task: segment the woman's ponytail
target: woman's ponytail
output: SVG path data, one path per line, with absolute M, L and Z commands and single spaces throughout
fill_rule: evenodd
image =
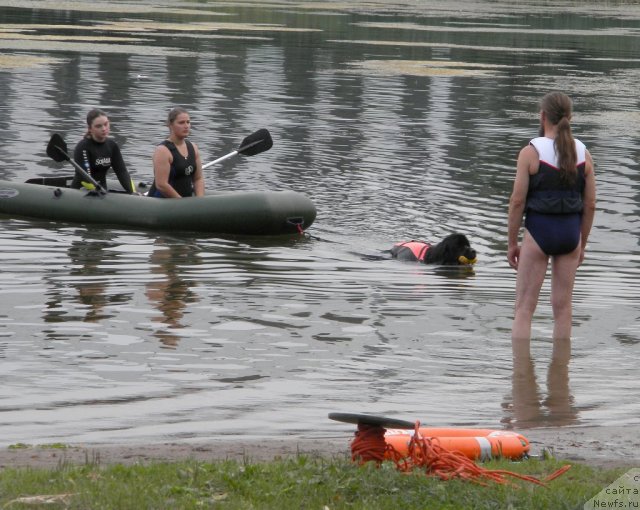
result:
M 559 168 L 563 180 L 568 183 L 573 183 L 577 176 L 577 155 L 575 143 L 571 130 L 570 121 L 572 113 L 572 101 L 566 94 L 559 92 L 552 92 L 543 97 L 541 104 L 541 108 L 550 123 L 557 126 L 557 135 L 555 141 L 555 148 L 558 160 Z
M 566 182 L 573 183 L 577 176 L 577 157 L 575 141 L 572 135 L 569 119 L 565 115 L 558 123 L 558 133 L 555 142 L 555 147 L 558 157 L 559 168 L 563 178 Z

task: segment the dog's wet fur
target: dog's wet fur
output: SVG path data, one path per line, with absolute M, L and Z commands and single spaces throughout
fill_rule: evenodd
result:
M 437 244 L 432 244 L 426 252 L 423 263 L 427 264 L 448 265 L 458 265 L 462 263 L 459 260 L 460 256 L 464 256 L 467 260 L 472 260 L 476 259 L 476 251 L 472 248 L 468 239 L 464 234 L 455 233 L 449 235 Z M 416 261 L 417 259 L 410 250 L 401 250 L 395 245 L 390 251 L 393 258 L 405 261 Z

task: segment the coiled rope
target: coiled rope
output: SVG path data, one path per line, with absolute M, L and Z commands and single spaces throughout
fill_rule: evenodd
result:
M 487 469 L 480 466 L 460 452 L 447 450 L 440 446 L 437 438 L 422 437 L 419 431 L 420 422 L 416 421 L 413 435 L 408 446 L 408 453 L 405 457 L 391 445 L 385 442 L 385 435 L 386 429 L 380 426 L 360 423 L 354 439 L 351 444 L 352 457 L 353 461 L 363 464 L 372 461 L 379 465 L 386 459 L 393 461 L 399 471 L 407 473 L 418 469 L 423 470 L 427 476 L 434 476 L 444 480 L 458 478 L 470 481 L 485 486 L 490 482 L 505 484 L 511 483 L 509 477 L 536 484 L 542 486 L 566 472 L 571 466 L 567 464 L 542 480 L 532 476 L 519 474 L 506 470 Z

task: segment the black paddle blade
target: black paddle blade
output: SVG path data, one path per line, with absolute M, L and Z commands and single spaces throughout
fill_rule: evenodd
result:
M 328 417 L 333 420 L 354 424 L 363 424 L 375 426 L 379 426 L 384 428 L 399 429 L 412 429 L 415 427 L 415 423 L 408 421 L 385 417 L 362 414 L 340 413 L 329 413 Z
M 48 156 L 52 158 L 54 161 L 59 162 L 65 161 L 71 159 L 67 153 L 67 145 L 62 136 L 56 133 L 51 138 L 47 146 L 46 152 Z
M 246 156 L 252 156 L 268 150 L 274 145 L 270 134 L 268 130 L 263 128 L 258 130 L 245 138 L 237 150 L 237 152 Z

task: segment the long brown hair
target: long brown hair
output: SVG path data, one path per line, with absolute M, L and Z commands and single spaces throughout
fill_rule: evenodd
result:
M 540 108 L 545 114 L 547 120 L 552 124 L 557 126 L 557 135 L 554 142 L 554 146 L 558 157 L 558 164 L 563 180 L 570 183 L 575 181 L 577 174 L 577 156 L 575 142 L 571 130 L 570 121 L 572 114 L 572 100 L 565 94 L 561 92 L 551 92 L 544 96 L 541 102 Z

